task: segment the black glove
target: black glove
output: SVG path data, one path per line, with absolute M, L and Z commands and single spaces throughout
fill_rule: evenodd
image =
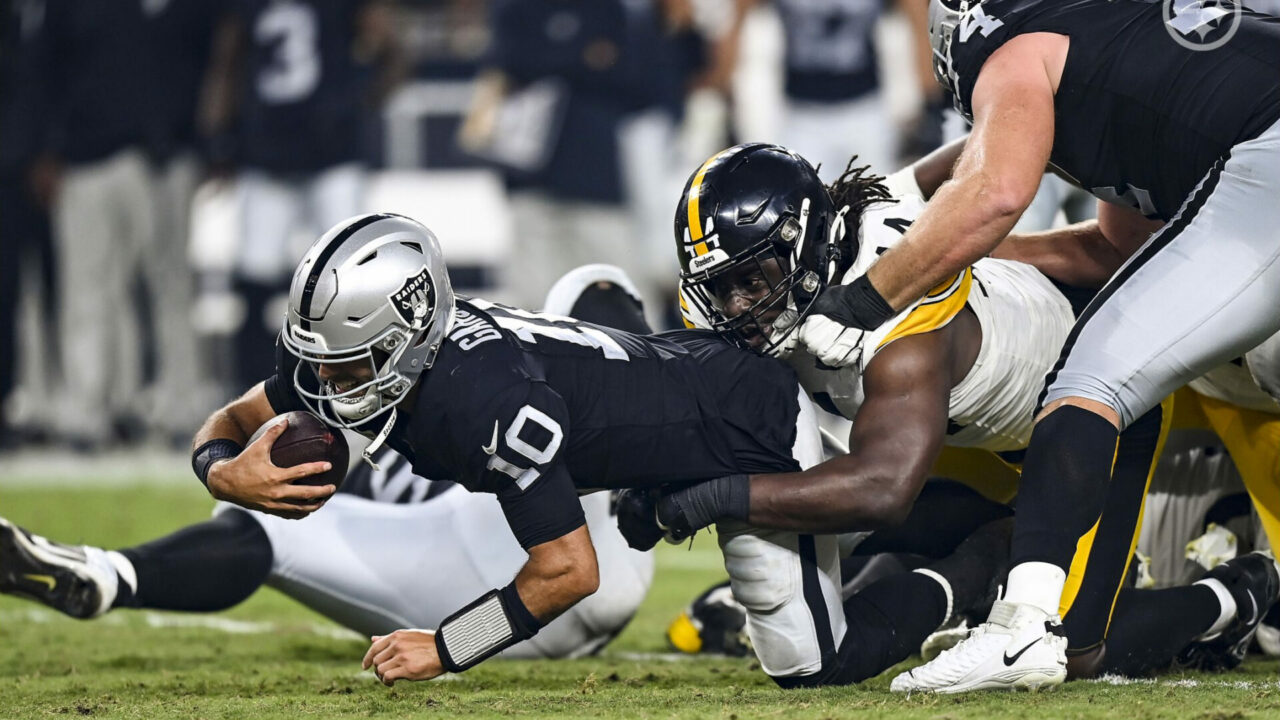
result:
M 633 488 L 628 488 L 617 493 L 614 506 L 620 532 L 631 548 L 642 551 L 646 551 L 654 547 L 664 534 L 658 523 L 656 513 L 656 499 L 650 490 Z
M 866 275 L 861 275 L 850 284 L 827 287 L 814 301 L 812 307 L 814 313 L 825 315 L 848 327 L 871 331 L 875 330 L 895 314 L 894 310 L 869 281 Z

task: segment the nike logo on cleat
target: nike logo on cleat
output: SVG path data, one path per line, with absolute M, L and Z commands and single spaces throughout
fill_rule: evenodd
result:
M 47 585 L 49 591 L 53 591 L 56 586 L 56 581 L 54 577 L 48 575 L 32 574 L 24 574 L 23 577 L 34 582 L 41 583 Z
M 1003 657 L 1004 666 L 1012 666 L 1018 659 L 1022 655 L 1029 649 L 1044 638 L 1037 638 L 1011 656 L 1005 653 Z

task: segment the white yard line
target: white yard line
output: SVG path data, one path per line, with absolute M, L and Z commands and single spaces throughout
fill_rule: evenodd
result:
M 284 624 L 268 621 L 255 621 L 241 620 L 211 615 L 168 613 L 152 611 L 143 611 L 139 613 L 110 613 L 93 622 L 114 626 L 130 625 L 133 618 L 140 618 L 145 625 L 152 628 L 193 628 L 208 629 L 231 634 L 243 634 L 302 633 L 338 640 L 358 640 L 362 637 L 354 631 L 337 626 L 316 623 L 302 624 Z M 0 624 L 20 623 L 24 622 L 40 624 L 58 621 L 77 622 L 54 611 L 40 608 L 22 610 L 0 611 Z
M 189 484 L 200 489 L 191 469 L 189 455 L 178 452 L 141 449 L 132 449 L 89 456 L 45 450 L 30 450 L 0 455 L 0 489 L 37 487 L 50 488 L 64 487 L 121 486 L 142 484 L 153 485 L 174 485 Z

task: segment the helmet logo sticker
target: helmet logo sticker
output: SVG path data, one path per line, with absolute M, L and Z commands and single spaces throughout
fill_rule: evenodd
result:
M 685 251 L 693 258 L 698 258 L 707 255 L 710 251 L 719 249 L 720 240 L 714 229 L 714 216 L 707 218 L 706 227 L 706 233 L 695 241 L 687 227 L 685 231 Z
M 405 324 L 414 327 L 421 326 L 435 305 L 435 293 L 430 274 L 425 264 L 417 273 L 407 278 L 401 287 L 395 292 L 388 296 L 392 307 Z

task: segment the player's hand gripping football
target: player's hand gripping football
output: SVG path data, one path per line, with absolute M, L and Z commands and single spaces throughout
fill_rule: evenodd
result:
M 398 680 L 428 680 L 445 673 L 438 654 L 434 631 L 414 629 L 402 629 L 385 636 L 371 636 L 372 643 L 362 662 L 363 669 L 373 669 L 380 681 L 390 687 Z
M 271 449 L 275 441 L 286 429 L 288 422 L 279 422 L 267 429 L 258 440 L 251 443 L 237 457 L 215 463 L 208 473 L 208 489 L 215 499 L 227 501 L 243 507 L 291 519 L 300 519 L 319 509 L 337 489 L 333 484 L 315 486 L 293 483 L 303 478 L 328 471 L 331 466 L 329 462 L 312 462 L 284 468 L 274 465 L 271 460 Z

